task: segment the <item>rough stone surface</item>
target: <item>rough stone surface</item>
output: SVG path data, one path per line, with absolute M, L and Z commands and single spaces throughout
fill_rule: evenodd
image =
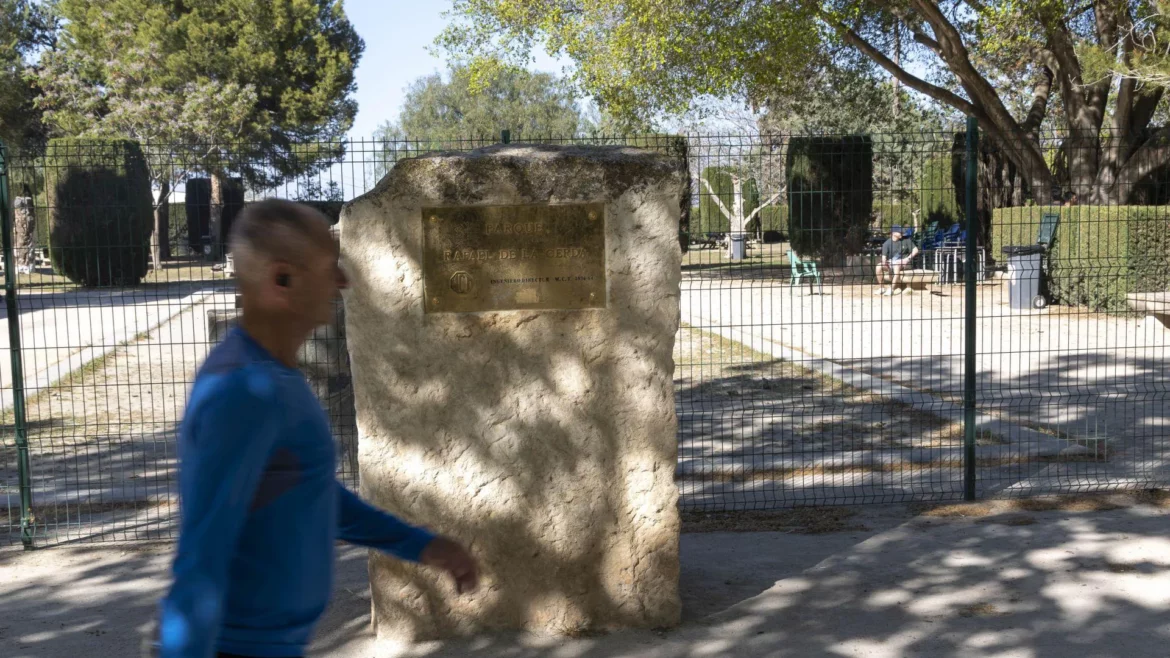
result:
M 673 478 L 677 452 L 672 349 L 679 322 L 680 251 L 677 239 L 682 174 L 671 159 L 634 149 L 501 146 L 464 154 L 442 154 L 399 162 L 372 192 L 348 205 L 342 213 L 342 260 L 352 283 L 346 297 L 347 330 L 354 380 L 363 493 L 375 504 L 466 543 L 484 566 L 484 583 L 475 595 L 459 596 L 439 573 L 374 554 L 370 566 L 375 626 L 381 638 L 418 640 L 509 628 L 568 634 L 623 627 L 666 627 L 680 618 L 677 491 Z M 423 315 L 421 207 L 605 202 L 608 309 L 581 311 L 527 311 Z

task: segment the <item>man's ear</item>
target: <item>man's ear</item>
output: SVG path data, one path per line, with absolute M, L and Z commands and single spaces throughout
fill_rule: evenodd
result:
M 281 290 L 286 290 L 292 286 L 293 282 L 294 272 L 292 267 L 287 263 L 278 261 L 272 263 L 268 272 L 270 279 L 268 283 Z

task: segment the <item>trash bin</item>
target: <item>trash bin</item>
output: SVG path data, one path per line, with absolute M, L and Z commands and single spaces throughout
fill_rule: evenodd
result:
M 1008 274 L 1010 307 L 1014 309 L 1040 309 L 1047 306 L 1047 299 L 1044 293 L 1042 260 L 1046 247 L 1038 245 L 1004 246 L 1001 250 L 1008 260 L 1007 268 Z
M 729 236 L 730 242 L 730 259 L 733 261 L 739 261 L 745 259 L 746 241 L 746 234 L 742 233 L 737 233 Z

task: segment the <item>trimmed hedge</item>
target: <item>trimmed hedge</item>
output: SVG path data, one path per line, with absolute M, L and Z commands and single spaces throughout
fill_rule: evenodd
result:
M 1101 311 L 1128 312 L 1127 294 L 1134 292 L 1160 292 L 1170 290 L 1170 208 L 1162 206 L 1076 206 L 1072 207 L 1034 206 L 997 209 L 992 212 L 993 253 L 999 255 L 1004 245 L 1035 245 L 1043 213 L 1055 212 L 1061 215 L 1049 257 L 1048 277 L 1050 292 L 1056 300 L 1066 304 L 1084 306 Z
M 788 207 L 784 204 L 774 204 L 764 208 L 747 224 L 748 233 L 755 234 L 761 231 L 775 231 L 787 236 Z M 702 206 L 694 206 L 692 210 L 693 224 L 693 237 L 699 238 L 708 233 L 726 233 L 730 231 L 730 222 L 716 207 L 712 216 L 703 211 Z
M 172 256 L 187 255 L 191 253 L 188 243 L 188 227 L 185 203 L 169 202 L 169 215 L 168 238 Z
M 869 136 L 847 136 L 843 137 L 796 137 L 792 139 L 787 155 L 789 216 L 788 229 L 793 249 L 802 256 L 832 260 L 861 252 L 866 240 L 873 209 L 873 145 Z
M 153 229 L 153 199 L 148 167 L 140 145 L 132 140 L 112 139 L 66 138 L 50 140 L 46 152 L 46 199 L 49 210 L 49 252 L 55 271 L 76 283 L 86 286 L 124 286 L 138 284 L 147 273 L 150 250 L 150 236 Z
M 731 167 L 714 166 L 705 168 L 701 173 L 701 178 L 707 181 L 714 195 L 708 189 L 707 185 L 699 183 L 700 205 L 700 212 L 707 225 L 720 225 L 725 228 L 711 230 L 730 231 L 730 220 L 726 218 L 719 208 L 720 201 L 728 210 L 732 210 L 734 201 L 734 188 L 731 175 L 739 173 L 743 178 L 741 182 L 741 192 L 743 196 L 743 212 L 746 217 L 760 205 L 760 192 L 756 180 Z
M 887 202 L 874 202 L 873 209 L 873 225 L 883 233 L 888 233 L 895 226 L 915 226 L 915 219 L 913 213 L 914 207 L 909 203 Z
M 953 165 L 953 157 L 935 157 L 923 165 L 918 184 L 922 211 L 922 221 L 927 224 L 937 222 L 940 229 L 963 221 L 963 215 L 956 192 L 952 173 Z
M 185 213 L 187 232 L 187 242 L 192 252 L 202 254 L 204 246 L 216 240 L 216 236 L 210 236 L 211 194 L 211 178 L 191 178 L 185 184 Z M 220 245 L 225 244 L 230 234 L 230 230 L 235 218 L 243 208 L 245 193 L 243 181 L 238 178 L 228 178 L 223 190 L 224 206 L 221 221 L 221 234 L 218 238 Z

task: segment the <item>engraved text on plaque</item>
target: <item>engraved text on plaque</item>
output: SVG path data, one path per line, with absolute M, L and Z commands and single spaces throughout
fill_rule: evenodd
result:
M 423 208 L 425 311 L 429 313 L 472 312 L 535 309 L 585 309 L 606 307 L 605 230 L 604 204 L 445 207 Z

